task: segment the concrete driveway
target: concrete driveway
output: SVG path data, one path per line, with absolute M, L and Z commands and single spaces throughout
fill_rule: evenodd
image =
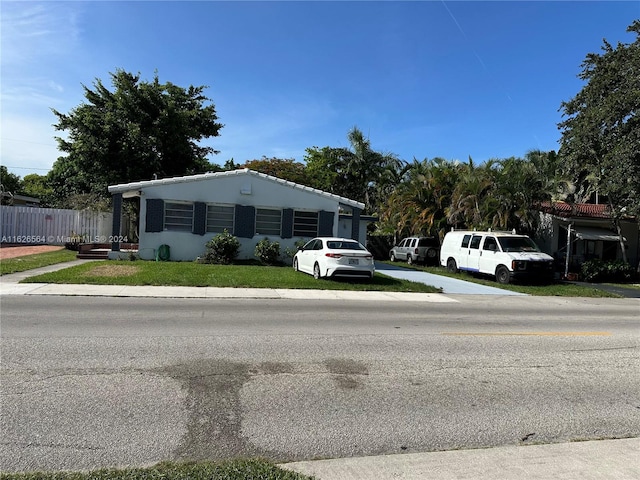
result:
M 393 278 L 428 284 L 441 289 L 446 294 L 506 295 L 526 295 L 521 293 L 505 290 L 500 288 L 487 286 L 443 276 L 431 274 L 426 272 L 411 269 L 400 266 L 385 264 L 387 263 L 376 262 L 376 271 Z

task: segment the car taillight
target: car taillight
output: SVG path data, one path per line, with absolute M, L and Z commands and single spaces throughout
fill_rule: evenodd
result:
M 363 257 L 366 258 L 364 259 L 370 260 L 374 257 L 371 255 L 367 255 Z
M 330 258 L 334 258 L 338 259 L 342 257 L 343 256 L 342 254 L 332 253 L 326 253 L 325 256 Z
M 417 248 L 415 248 L 414 252 L 415 254 L 419 254 L 419 249 Z

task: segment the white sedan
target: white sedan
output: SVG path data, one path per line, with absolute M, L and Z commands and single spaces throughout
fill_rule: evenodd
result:
M 299 249 L 293 259 L 293 268 L 297 271 L 301 271 L 312 275 L 317 279 L 322 277 L 345 276 L 360 276 L 372 279 L 375 271 L 373 255 L 359 242 L 351 239 L 327 237 L 313 238 Z

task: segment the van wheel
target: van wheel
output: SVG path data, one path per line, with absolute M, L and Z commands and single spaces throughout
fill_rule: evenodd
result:
M 314 266 L 313 271 L 313 275 L 315 279 L 320 279 L 321 277 L 320 267 L 319 267 L 318 263 L 315 263 Z
M 450 273 L 457 273 L 458 271 L 457 265 L 455 259 L 451 258 L 450 257 L 447 261 L 447 271 Z
M 508 269 L 504 266 L 499 266 L 496 270 L 496 279 L 498 283 L 503 284 L 509 284 L 510 280 L 510 273 Z

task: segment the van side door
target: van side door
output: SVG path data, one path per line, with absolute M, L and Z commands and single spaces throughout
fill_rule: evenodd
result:
M 468 252 L 466 270 L 475 272 L 479 271 L 480 247 L 481 241 L 483 237 L 480 235 L 473 235 L 469 244 L 469 248 Z

